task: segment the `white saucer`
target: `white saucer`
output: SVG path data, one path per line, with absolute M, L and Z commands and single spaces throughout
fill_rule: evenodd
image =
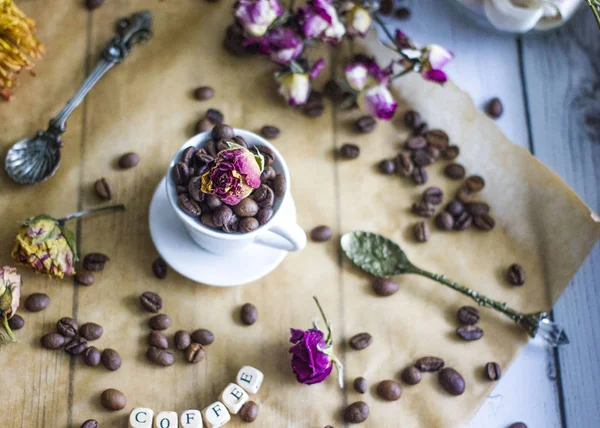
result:
M 182 222 L 174 212 L 167 198 L 165 187 L 165 178 L 163 178 L 156 188 L 150 205 L 149 216 L 149 223 L 150 233 L 156 249 L 169 266 L 182 275 L 198 283 L 215 286 L 235 286 L 245 284 L 256 280 L 266 275 L 276 268 L 287 255 L 286 251 L 271 248 L 257 244 L 250 244 L 244 252 L 235 256 L 235 260 L 209 252 L 200 247 L 191 239 Z M 285 199 L 291 202 L 283 204 L 280 208 L 286 214 L 278 216 L 296 221 L 296 208 L 292 197 Z

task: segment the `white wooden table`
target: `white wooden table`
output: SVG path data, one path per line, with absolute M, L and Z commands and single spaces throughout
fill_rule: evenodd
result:
M 593 210 L 600 212 L 600 33 L 589 10 L 581 10 L 565 28 L 547 34 L 528 36 L 521 39 L 480 29 L 460 14 L 450 0 L 396 0 L 413 11 L 408 21 L 386 20 L 391 26 L 401 28 L 418 43 L 439 43 L 452 50 L 457 56 L 448 68 L 451 78 L 483 108 L 489 99 L 496 96 L 502 100 L 505 111 L 497 123 L 513 143 L 527 147 L 542 161 L 561 176 Z M 554 319 L 565 327 L 571 341 L 568 346 L 555 350 L 536 340 L 529 344 L 511 367 L 470 424 L 471 428 L 504 428 L 516 421 L 525 422 L 529 428 L 552 428 L 565 427 L 588 428 L 600 426 L 600 372 L 597 368 L 600 344 L 600 245 L 596 245 L 555 307 L 553 313 Z

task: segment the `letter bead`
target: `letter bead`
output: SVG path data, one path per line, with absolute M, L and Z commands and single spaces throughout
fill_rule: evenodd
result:
M 231 417 L 226 407 L 222 402 L 216 401 L 209 406 L 202 410 L 202 415 L 207 428 L 216 428 L 220 427 L 224 425 L 230 421 Z
M 185 410 L 181 415 L 180 419 L 180 423 L 182 428 L 203 428 L 203 423 L 201 413 L 197 410 Z
M 131 411 L 129 418 L 129 428 L 152 428 L 153 417 L 154 415 L 154 411 L 148 408 L 136 408 Z
M 248 395 L 241 387 L 234 383 L 230 383 L 223 391 L 220 396 L 219 399 L 226 407 L 231 414 L 237 414 L 241 408 L 249 399 Z
M 178 428 L 178 418 L 176 412 L 168 411 L 164 411 L 157 414 L 155 421 L 154 428 Z
M 244 390 L 250 394 L 256 394 L 260 388 L 262 384 L 264 377 L 263 373 L 259 370 L 253 367 L 249 366 L 245 366 L 240 369 L 237 375 L 236 379 L 236 383 L 241 386 Z

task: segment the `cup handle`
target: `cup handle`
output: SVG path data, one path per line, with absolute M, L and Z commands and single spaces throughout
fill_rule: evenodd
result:
M 269 247 L 290 252 L 294 252 L 302 250 L 306 246 L 307 240 L 304 230 L 296 223 L 291 224 L 275 225 L 270 228 L 267 232 L 256 238 L 256 243 Z

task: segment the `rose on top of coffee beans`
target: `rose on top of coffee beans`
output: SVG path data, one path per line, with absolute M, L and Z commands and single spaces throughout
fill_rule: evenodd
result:
M 228 141 L 228 144 L 231 148 L 219 152 L 215 160 L 210 163 L 208 169 L 202 176 L 201 187 L 201 191 L 207 194 L 215 195 L 223 202 L 229 205 L 235 206 L 243 199 L 249 196 L 253 190 L 258 188 L 261 184 L 260 176 L 264 168 L 264 158 L 258 151 L 254 154 L 250 150 Z

